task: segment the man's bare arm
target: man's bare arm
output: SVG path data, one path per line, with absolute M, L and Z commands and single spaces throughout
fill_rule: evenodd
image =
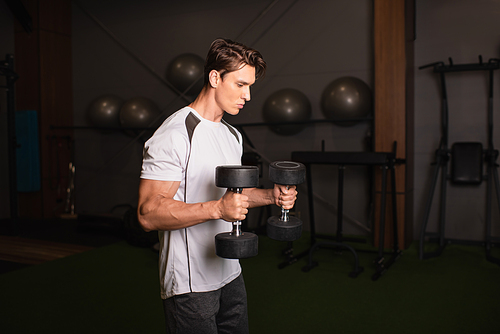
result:
M 292 186 L 287 187 L 282 185 L 275 185 L 273 189 L 249 188 L 243 189 L 242 193 L 248 196 L 249 208 L 252 208 L 267 205 L 274 204 L 280 207 L 287 209 L 292 209 L 295 203 L 297 194 L 296 187 Z
M 138 217 L 140 223 L 144 230 L 148 231 L 155 230 L 175 230 L 199 224 L 214 219 L 222 219 L 230 222 L 238 220 L 244 220 L 248 211 L 248 196 L 241 194 L 237 194 L 229 191 L 219 200 L 190 204 L 175 200 L 173 198 L 181 182 L 177 181 L 162 181 L 141 179 L 139 187 Z

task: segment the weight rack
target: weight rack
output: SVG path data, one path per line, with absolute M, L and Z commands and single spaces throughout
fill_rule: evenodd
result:
M 306 166 L 306 173 L 311 235 L 311 247 L 307 250 L 296 255 L 289 254 L 287 260 L 278 266 L 282 268 L 296 262 L 300 257 L 308 256 L 308 263 L 302 270 L 307 272 L 318 265 L 312 259 L 313 253 L 320 247 L 346 248 L 354 255 L 354 264 L 353 271 L 349 273 L 349 277 L 356 278 L 364 269 L 360 267 L 356 250 L 343 241 L 357 241 L 343 237 L 343 204 L 344 174 L 345 166 L 350 165 L 381 166 L 382 171 L 380 219 L 378 256 L 375 260 L 376 270 L 371 279 L 375 281 L 382 276 L 402 254 L 399 248 L 398 237 L 397 214 L 396 196 L 395 165 L 397 161 L 395 157 L 396 143 L 392 152 L 292 152 L 292 161 L 301 162 Z M 314 164 L 338 165 L 337 231 L 335 237 L 316 233 L 314 213 L 313 186 L 310 167 Z M 393 247 L 390 253 L 392 255 L 386 262 L 384 248 L 386 212 L 387 178 L 388 170 L 390 174 L 390 178 L 392 206 L 393 238 Z M 317 242 L 317 239 L 329 239 L 334 241 Z

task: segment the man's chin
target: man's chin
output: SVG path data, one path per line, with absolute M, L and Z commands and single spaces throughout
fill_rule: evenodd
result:
M 226 114 L 228 114 L 232 116 L 235 116 L 239 114 L 240 112 L 239 108 L 238 110 L 232 111 L 226 111 Z

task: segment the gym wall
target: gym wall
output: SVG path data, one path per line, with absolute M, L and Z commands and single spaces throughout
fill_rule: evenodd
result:
M 349 75 L 363 79 L 373 90 L 372 2 L 368 0 L 302 1 L 281 0 L 239 39 L 261 51 L 270 67 L 265 79 L 259 81 L 252 90 L 252 100 L 237 117 L 228 118 L 229 122 L 236 124 L 262 121 L 262 107 L 267 96 L 279 89 L 289 87 L 301 90 L 312 103 L 312 119 L 323 119 L 319 102 L 322 91 L 327 84 L 338 77 Z M 418 66 L 453 58 L 454 63 L 476 63 L 480 54 L 486 60 L 499 57 L 500 43 L 498 24 L 499 2 L 494 0 L 416 0 L 415 79 L 415 139 L 414 236 L 418 237 L 428 194 L 434 154 L 440 140 L 440 116 L 441 98 L 438 79 L 431 69 L 418 70 Z M 237 38 L 272 1 L 229 1 L 225 0 L 168 2 L 136 1 L 107 1 L 87 0 L 80 2 L 82 7 L 96 18 L 126 47 L 162 76 L 171 60 L 179 54 L 187 52 L 204 56 L 211 41 L 217 37 Z M 76 126 L 89 126 L 86 114 L 90 102 L 100 95 L 115 94 L 125 99 L 140 96 L 151 98 L 167 115 L 187 104 L 134 59 L 74 2 L 72 16 L 74 120 Z M 135 205 L 143 143 L 120 131 L 76 130 L 75 134 L 76 208 L 78 213 L 109 213 L 115 205 L 125 204 Z M 292 150 L 321 150 L 321 140 L 325 140 L 325 150 L 364 150 L 368 123 L 345 127 L 332 124 L 317 124 L 306 127 L 300 134 L 286 137 L 277 135 L 265 127 L 248 127 L 247 133 L 258 151 L 269 160 L 288 159 Z M 459 141 L 486 141 L 486 127 L 487 79 L 482 73 L 454 73 L 447 78 L 450 112 L 450 143 Z M 480 240 L 484 237 L 485 202 L 485 183 L 480 186 L 467 188 L 452 186 L 448 189 L 447 237 Z M 346 170 L 345 213 L 367 225 L 369 194 L 366 168 L 360 167 Z M 323 166 L 313 169 L 315 191 L 328 202 L 336 204 L 336 168 Z M 0 1 L 0 58 L 14 51 L 13 18 L 4 3 Z M 0 218 L 9 217 L 7 159 L 0 160 Z M 325 233 L 334 232 L 335 213 L 324 205 L 317 203 L 316 210 L 318 228 Z M 7 157 L 5 94 L 0 92 L 0 156 Z M 308 226 L 307 199 L 302 189 L 296 210 Z M 499 74 L 495 72 L 495 129 L 499 129 Z M 435 195 L 429 228 L 436 227 L 438 195 Z M 346 233 L 363 234 L 362 230 L 346 222 Z M 493 221 L 500 221 L 494 202 Z M 495 148 L 500 146 L 497 133 L 494 138 Z M 494 226 L 493 235 L 499 235 L 498 227 Z

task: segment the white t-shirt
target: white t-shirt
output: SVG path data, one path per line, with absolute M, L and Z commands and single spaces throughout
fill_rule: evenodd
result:
M 220 122 L 212 122 L 203 118 L 192 108 L 186 107 L 173 114 L 159 127 L 151 138 L 145 143 L 141 178 L 164 181 L 180 181 L 180 186 L 173 199 L 190 203 L 195 203 L 221 199 L 227 189 L 215 187 L 215 168 L 220 165 L 241 165 L 242 138 L 240 133 L 224 121 Z M 159 261 L 160 273 L 161 297 L 165 299 L 175 295 L 193 292 L 203 292 L 217 290 L 237 277 L 242 271 L 238 260 L 219 258 L 215 252 L 215 234 L 231 231 L 231 223 L 221 220 L 211 220 L 191 227 L 172 231 L 159 231 L 160 247 L 160 257 Z

